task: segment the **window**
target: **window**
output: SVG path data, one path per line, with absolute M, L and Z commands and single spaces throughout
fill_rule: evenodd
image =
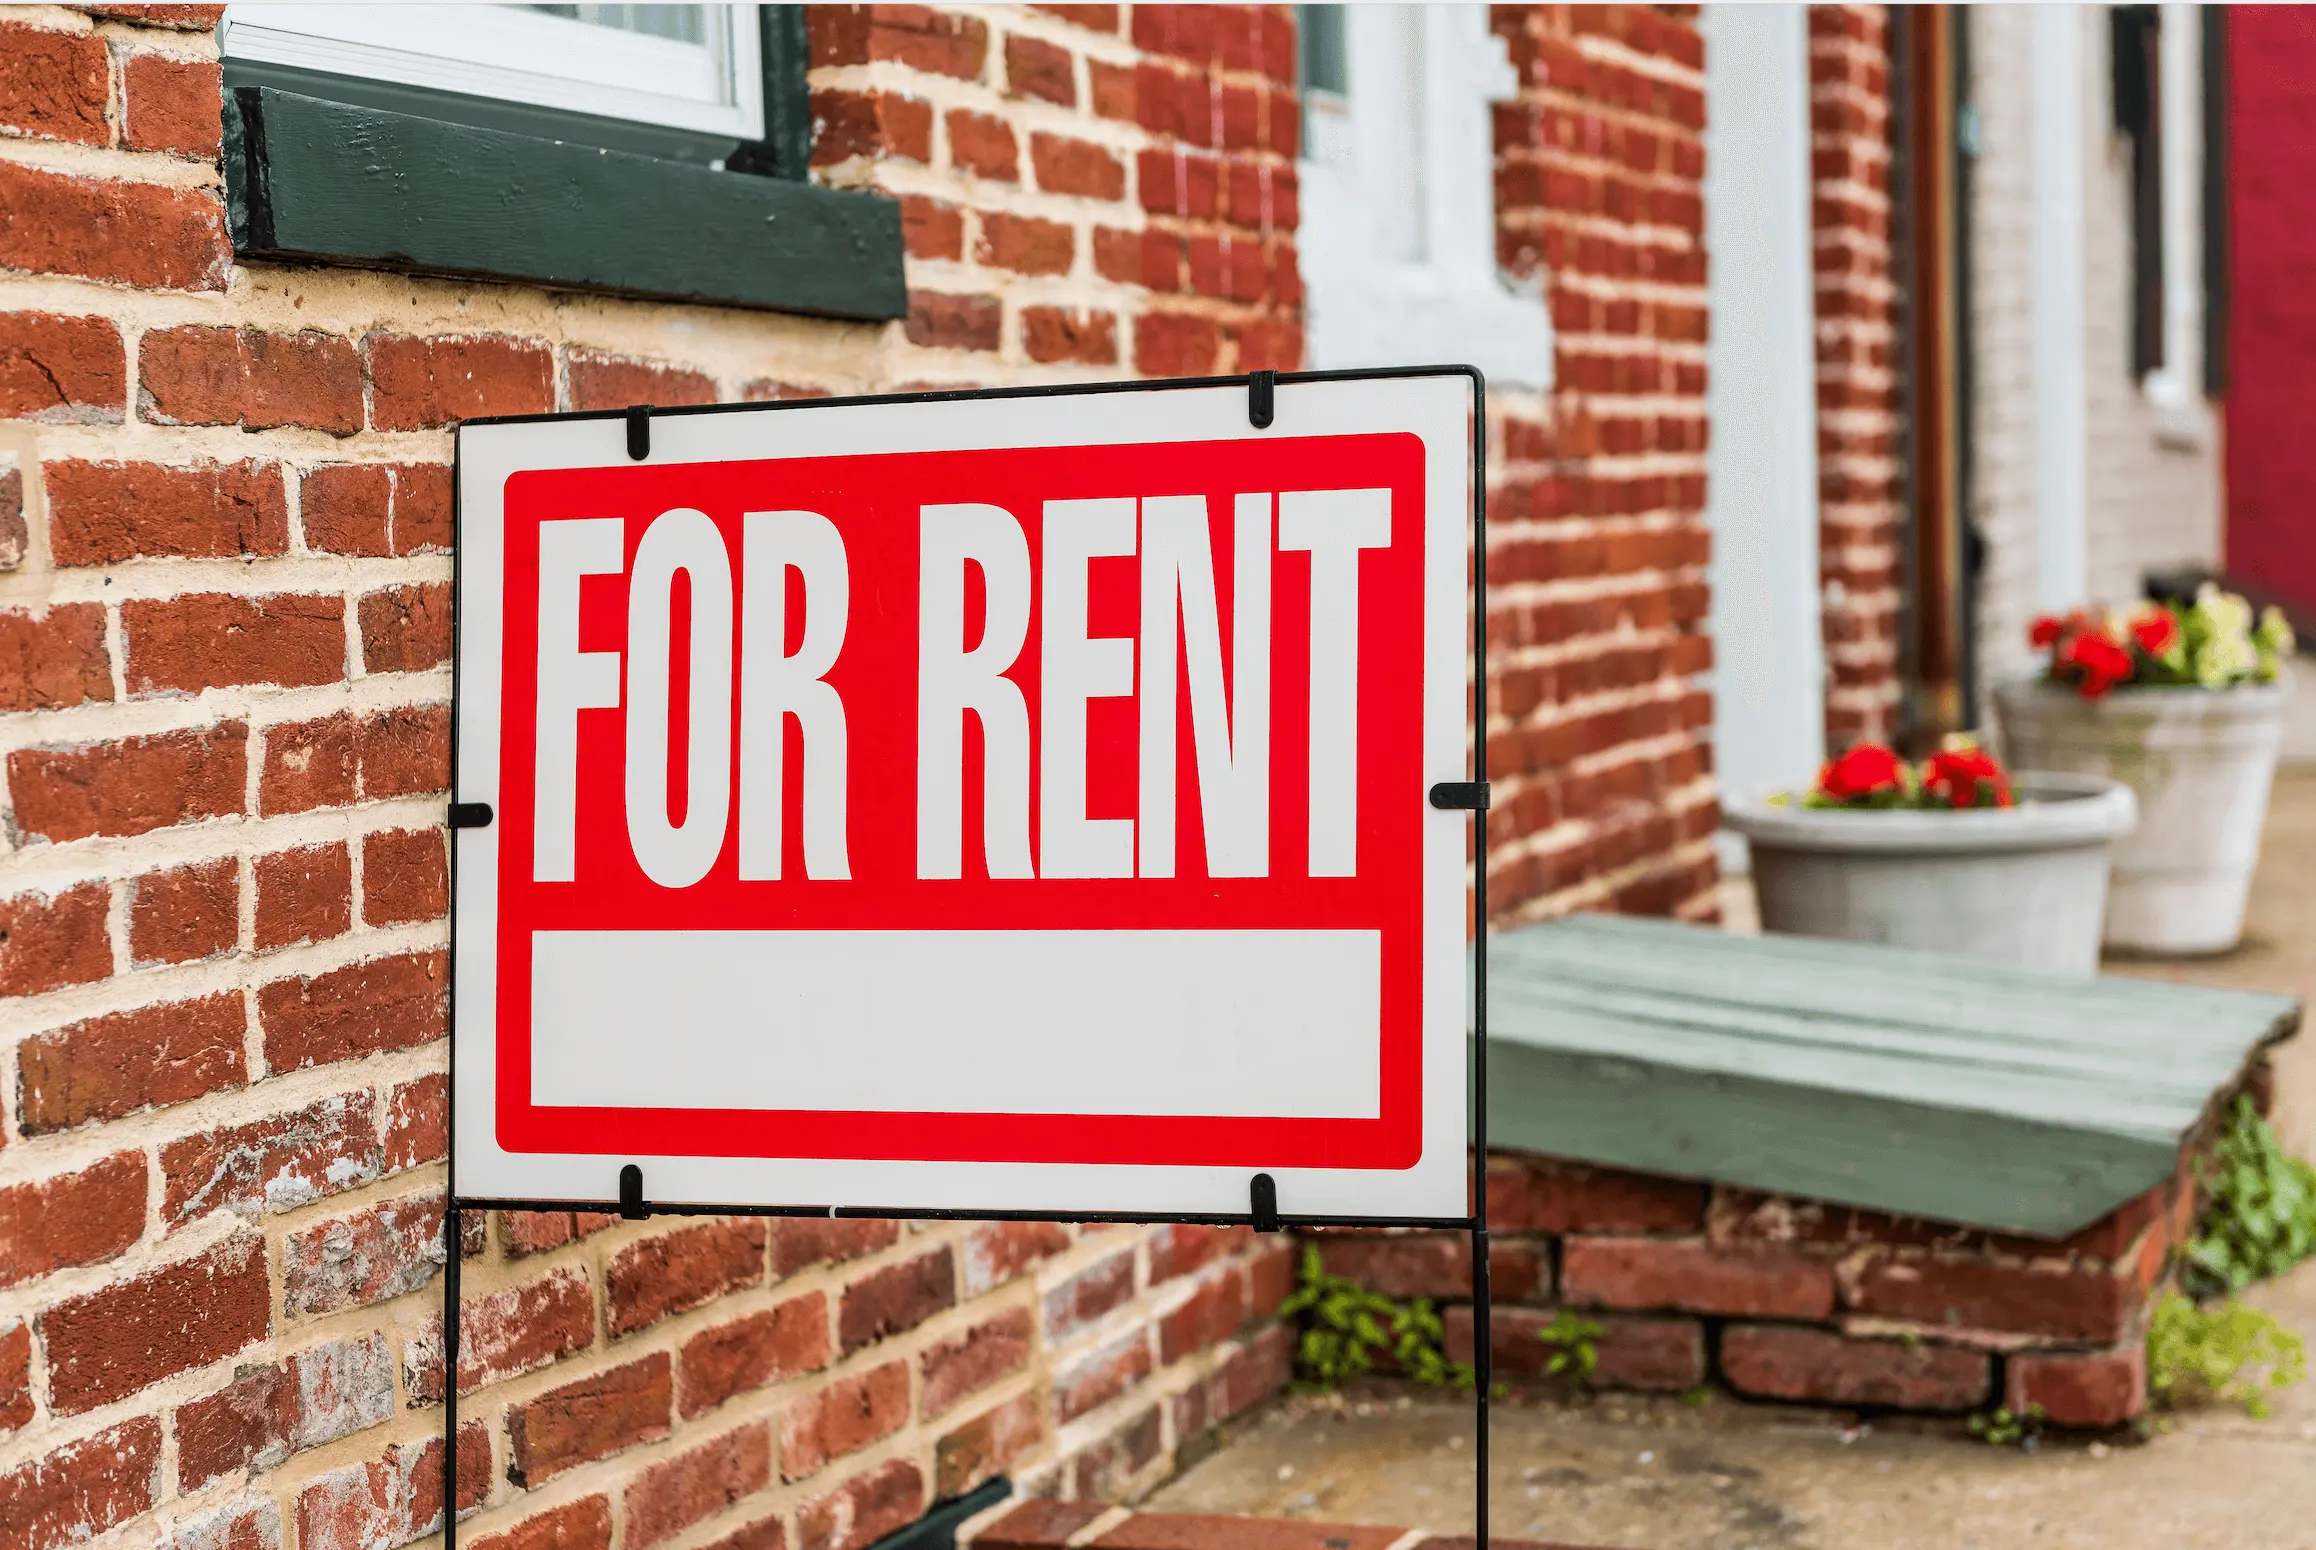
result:
M 1328 368 L 1452 361 L 1477 365 L 1494 381 L 1541 389 L 1551 385 L 1552 352 L 1549 320 L 1540 297 L 1508 286 L 1496 264 L 1492 103 L 1511 99 L 1519 83 L 1482 4 L 1312 6 L 1300 8 L 1306 125 L 1298 249 L 1309 297 L 1308 340 L 1313 366 Z
M 2158 415 L 2158 434 L 2169 443 L 2200 447 L 2208 438 L 2208 414 L 2197 387 L 2204 370 L 2194 348 L 2197 330 L 2209 324 L 2196 244 L 2206 224 L 2197 203 L 2207 192 L 2200 162 L 2208 150 L 2194 139 L 2204 118 L 2197 100 L 2204 72 L 2202 28 L 2194 5 L 2165 4 L 2115 7 L 2110 14 L 2115 129 L 2130 138 L 2130 237 L 2133 252 L 2131 303 L 2132 368 Z
M 219 31 L 224 61 L 227 207 L 236 253 L 246 258 L 337 262 L 867 319 L 906 313 L 898 205 L 884 196 L 811 186 L 804 13 L 799 6 L 734 4 L 402 5 L 257 4 L 227 6 Z
M 708 133 L 729 140 L 759 140 L 765 135 L 762 63 L 753 5 L 371 5 L 261 4 L 229 7 L 222 44 L 225 57 Z

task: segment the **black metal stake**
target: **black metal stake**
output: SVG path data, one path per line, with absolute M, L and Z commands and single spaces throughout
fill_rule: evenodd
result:
M 1488 720 L 1486 552 L 1486 427 L 1483 378 L 1473 377 L 1473 516 L 1474 550 L 1472 564 L 1474 699 L 1473 724 L 1473 847 L 1475 880 L 1473 998 L 1473 1163 L 1471 1248 L 1474 1286 L 1473 1326 L 1476 1420 L 1475 1550 L 1488 1550 L 1490 1539 L 1490 1457 L 1492 1354 L 1490 1248 L 1487 1203 L 1487 1016 L 1488 818 L 1489 793 L 1487 763 Z

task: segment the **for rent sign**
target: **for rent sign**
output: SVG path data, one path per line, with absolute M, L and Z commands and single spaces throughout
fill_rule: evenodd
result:
M 630 461 L 621 421 L 560 419 L 474 424 L 460 432 L 458 798 L 495 809 L 490 826 L 460 831 L 455 935 L 458 1163 L 462 1196 L 604 1200 L 636 1161 L 657 1201 L 1173 1213 L 1245 1211 L 1251 1174 L 1272 1172 L 1287 1213 L 1462 1216 L 1465 1206 L 1464 872 L 1469 817 L 1427 805 L 1431 784 L 1465 779 L 1471 381 L 1439 375 L 1284 384 L 1269 428 L 1250 426 L 1243 386 L 744 409 L 654 418 L 648 460 Z

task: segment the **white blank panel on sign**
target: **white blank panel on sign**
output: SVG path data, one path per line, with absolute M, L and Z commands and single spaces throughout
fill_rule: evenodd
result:
M 536 1100 L 544 1104 L 726 1109 L 1374 1118 L 1378 1110 L 1379 935 L 1366 931 L 1052 931 L 1032 933 L 953 931 L 740 931 L 538 932 L 534 938 Z

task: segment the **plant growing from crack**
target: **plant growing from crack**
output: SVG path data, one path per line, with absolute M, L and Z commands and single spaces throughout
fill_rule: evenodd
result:
M 2270 1394 L 2306 1378 L 2305 1342 L 2266 1313 L 2232 1299 L 2204 1308 L 2182 1294 L 2165 1296 L 2151 1319 L 2147 1345 L 2148 1396 L 2160 1407 L 2170 1410 L 2201 1403 L 2237 1403 L 2253 1418 L 2264 1419 L 2270 1412 Z
M 2238 1096 L 2226 1129 L 2196 1171 L 2208 1199 L 2196 1236 L 2184 1249 L 2186 1289 L 2199 1296 L 2239 1292 L 2254 1282 L 2283 1273 L 2316 1252 L 2316 1169 L 2287 1151 L 2248 1097 Z
M 1443 1350 L 1444 1324 L 1428 1298 L 1413 1298 L 1405 1304 L 1358 1285 L 1349 1278 L 1328 1273 L 1317 1246 L 1306 1246 L 1299 1285 L 1280 1307 L 1282 1315 L 1302 1324 L 1294 1355 L 1298 1378 L 1308 1386 L 1327 1390 L 1373 1371 L 1379 1354 L 1386 1356 L 1399 1371 L 1419 1385 L 1470 1389 L 1476 1380 L 1472 1366 L 1450 1360 Z

